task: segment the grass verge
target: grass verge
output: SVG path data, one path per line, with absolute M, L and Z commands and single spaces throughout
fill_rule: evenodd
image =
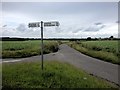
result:
M 103 50 L 99 51 L 92 50 L 82 46 L 82 44 L 73 43 L 69 43 L 68 45 L 77 50 L 84 54 L 88 55 L 92 57 L 97 58 L 101 60 L 103 60 L 111 63 L 120 65 L 120 60 L 117 58 L 119 57 L 115 55 L 115 54 L 111 52 L 101 51 Z
M 41 67 L 40 64 L 41 66 L 40 62 L 28 62 L 10 63 L 5 63 L 2 65 L 3 69 L 2 73 L 3 77 L 3 81 L 2 79 L 3 85 L 3 89 L 6 88 L 116 88 L 112 86 L 107 82 L 101 79 L 99 79 L 90 75 L 83 71 L 76 68 L 71 65 L 66 63 L 62 63 L 55 61 L 46 61 L 44 64 L 44 70 L 42 71 L 40 67 Z

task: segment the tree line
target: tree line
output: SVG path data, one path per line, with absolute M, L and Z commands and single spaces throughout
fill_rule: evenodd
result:
M 93 40 L 120 40 L 120 38 L 115 38 L 112 36 L 111 36 L 107 38 L 100 38 L 102 37 L 98 38 L 93 38 L 89 37 L 85 38 L 44 38 L 44 40 L 66 40 L 73 41 L 84 40 L 88 41 Z M 0 41 L 20 41 L 33 40 L 41 40 L 41 38 L 24 38 L 10 37 L 0 37 Z

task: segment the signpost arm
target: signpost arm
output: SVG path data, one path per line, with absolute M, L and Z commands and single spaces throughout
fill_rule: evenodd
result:
M 41 58 L 42 64 L 41 62 L 42 66 L 41 64 L 42 71 L 43 69 L 43 21 L 41 21 Z

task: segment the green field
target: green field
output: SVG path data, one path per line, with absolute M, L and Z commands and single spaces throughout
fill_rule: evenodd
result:
M 85 41 L 73 42 L 69 43 L 70 46 L 83 53 L 93 57 L 98 58 L 102 60 L 116 64 L 120 64 L 120 60 L 117 58 L 120 58 L 120 49 L 117 47 L 120 47 L 120 44 L 118 44 L 118 41 L 114 41 L 110 40 L 108 41 Z
M 30 40 L 28 41 L 5 41 L 1 42 L 2 44 L 2 58 L 14 58 L 25 57 L 37 55 L 41 54 L 41 46 L 40 48 L 41 44 L 40 40 Z M 46 54 L 52 52 L 56 52 L 58 49 L 58 43 L 55 41 L 44 41 L 44 46 L 43 53 Z
M 44 64 L 44 70 L 42 71 L 41 69 L 40 62 L 28 62 L 10 63 L 4 63 L 2 66 L 3 71 L 2 72 L 2 81 L 3 89 L 6 88 L 41 88 L 113 88 L 117 87 L 111 84 L 106 81 L 99 78 L 99 79 L 95 77 L 90 75 L 83 71 L 74 67 L 71 65 L 67 63 L 62 63 L 55 61 L 46 61 Z
M 82 42 L 81 44 L 83 45 L 83 47 L 86 47 L 93 50 L 99 51 L 102 50 L 107 52 L 113 52 L 113 53 L 118 54 L 120 51 L 118 52 L 118 47 L 120 46 L 118 43 L 118 41 L 87 41 L 87 42 Z M 118 45 L 119 45 L 119 46 Z
M 70 43 L 67 45 L 69 45 L 79 51 L 85 54 L 93 57 L 98 58 L 102 60 L 116 64 L 120 64 L 120 59 L 119 61 L 120 55 L 120 49 L 117 47 L 120 47 L 120 44 L 118 44 L 118 41 L 111 40 L 101 41 L 79 41 L 75 42 L 61 41 L 46 41 L 45 39 L 44 44 L 44 49 L 43 53 L 45 54 L 53 52 L 56 52 L 58 49 L 58 44 L 66 43 Z M 0 45 L 2 42 L 2 58 L 14 58 L 27 57 L 36 55 L 40 55 L 41 53 L 41 46 L 40 48 L 41 43 L 40 40 L 29 40 L 27 41 L 6 41 L 0 42 Z

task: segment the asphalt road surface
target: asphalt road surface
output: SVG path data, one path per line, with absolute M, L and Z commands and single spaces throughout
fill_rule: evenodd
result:
M 65 44 L 63 44 L 59 46 L 59 50 L 60 49 L 58 52 L 54 53 L 52 53 L 44 55 L 44 60 L 58 60 L 63 62 L 67 62 L 79 68 L 84 70 L 90 74 L 91 74 L 98 77 L 105 79 L 116 84 L 120 85 L 120 82 L 119 83 L 118 79 L 120 80 L 120 78 L 118 78 L 118 73 L 120 75 L 118 72 L 119 69 L 120 71 L 120 65 L 110 64 L 112 63 L 105 62 L 101 60 L 90 57 L 83 54 L 82 54 L 74 49 Z M 40 61 L 41 60 L 41 56 L 35 56 L 27 58 L 15 59 L 2 59 L 3 64 L 4 63 L 9 62 L 14 62 L 25 61 L 23 62 L 30 61 L 38 61 L 38 60 Z

